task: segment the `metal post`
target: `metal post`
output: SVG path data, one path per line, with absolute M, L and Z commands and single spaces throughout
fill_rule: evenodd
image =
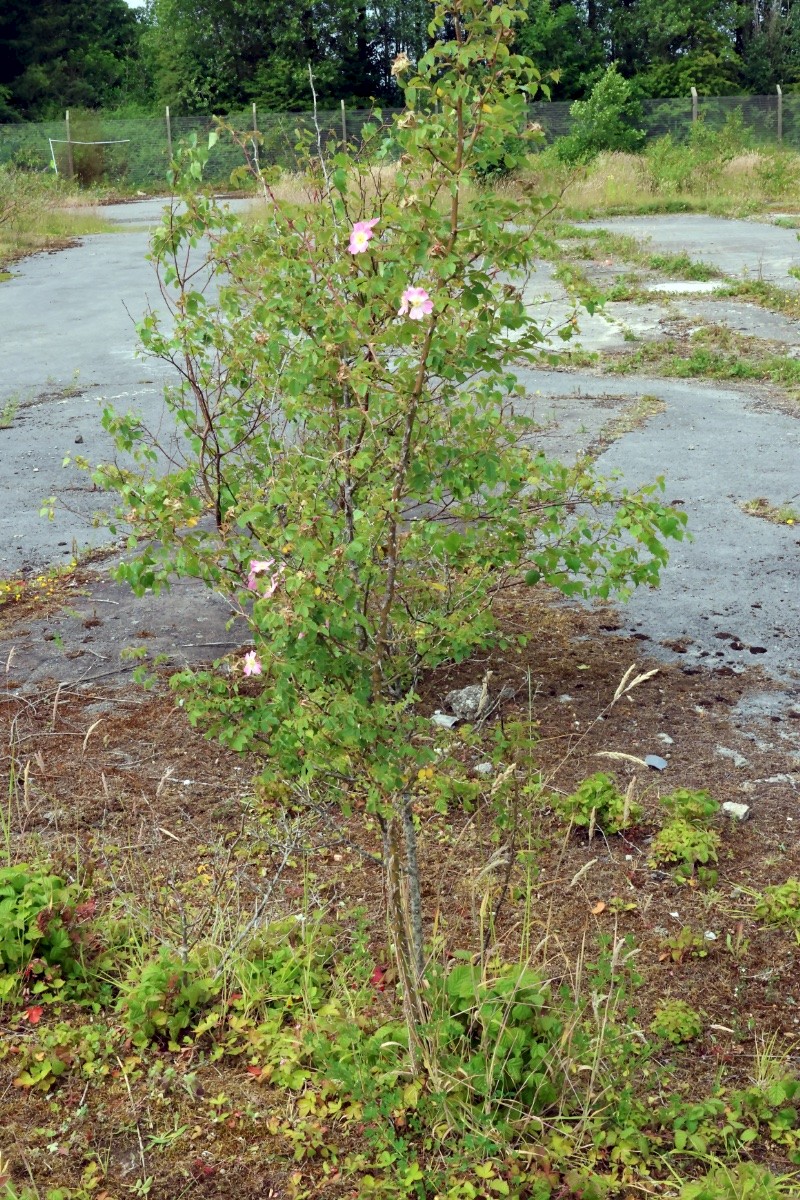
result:
M 74 163 L 71 134 L 70 115 L 67 109 L 65 118 L 66 126 L 67 171 L 67 176 L 70 180 L 74 178 Z
M 170 112 L 169 106 L 165 106 L 166 131 L 168 158 L 171 164 L 173 157 L 173 149 Z
M 252 104 L 253 133 L 258 133 L 257 105 L 255 101 Z
M 777 85 L 777 141 L 782 144 L 783 136 L 783 95 L 781 85 Z
M 341 100 L 341 113 L 342 135 L 343 144 L 346 145 L 347 141 L 346 109 L 344 100 Z
M 692 106 L 692 123 L 695 124 L 698 119 L 698 94 L 696 89 L 693 85 L 691 88 Z

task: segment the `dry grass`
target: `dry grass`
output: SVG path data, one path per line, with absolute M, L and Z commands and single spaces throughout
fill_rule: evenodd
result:
M 48 177 L 4 168 L 0 170 L 0 265 L 12 262 L 30 253 L 62 247 L 77 236 L 114 231 L 118 229 L 95 213 L 95 201 L 66 184 Z
M 642 155 L 619 152 L 602 153 L 587 165 L 569 166 L 561 162 L 551 148 L 532 158 L 523 178 L 540 192 L 563 195 L 563 215 L 576 218 L 613 213 L 629 213 L 705 211 L 725 215 L 747 215 L 779 202 L 782 208 L 792 207 L 800 174 L 800 154 L 774 150 L 745 150 L 728 159 L 694 151 L 691 147 L 662 141 L 651 143 Z

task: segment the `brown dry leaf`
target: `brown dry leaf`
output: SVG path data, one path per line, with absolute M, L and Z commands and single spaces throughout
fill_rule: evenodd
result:
M 604 901 L 598 901 L 590 910 L 592 915 L 600 915 L 608 907 Z

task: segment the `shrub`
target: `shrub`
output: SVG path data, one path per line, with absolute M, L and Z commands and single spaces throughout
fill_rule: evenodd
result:
M 641 105 L 636 97 L 633 85 L 619 73 L 616 64 L 612 62 L 585 101 L 575 101 L 570 109 L 572 124 L 569 134 L 557 141 L 556 148 L 563 161 L 573 163 L 589 161 L 602 151 L 635 151 L 641 149 L 645 139 L 644 131 L 636 124 L 642 120 Z
M 547 582 L 568 595 L 606 595 L 657 582 L 669 539 L 682 537 L 684 517 L 659 503 L 659 484 L 632 492 L 595 474 L 585 462 L 569 467 L 549 460 L 529 442 L 536 429 L 519 411 L 526 392 L 515 367 L 536 360 L 544 337 L 524 300 L 522 285 L 544 243 L 537 223 L 551 201 L 475 192 L 471 177 L 500 154 L 541 82 L 533 65 L 507 48 L 524 0 L 487 7 L 482 0 L 455 0 L 436 9 L 434 32 L 457 24 L 459 41 L 437 40 L 405 80 L 406 110 L 386 133 L 377 122 L 361 130 L 367 169 L 349 152 L 310 155 L 305 197 L 284 204 L 273 191 L 273 174 L 257 174 L 266 200 L 261 218 L 247 225 L 197 192 L 207 151 L 190 151 L 180 184 L 185 210 L 176 206 L 154 240 L 154 256 L 173 306 L 169 322 L 151 313 L 140 326 L 145 350 L 182 366 L 182 382 L 165 397 L 180 432 L 165 447 L 133 417 L 106 412 L 104 422 L 134 466 L 99 469 L 94 478 L 121 493 L 120 518 L 131 525 L 130 555 L 116 573 L 139 593 L 167 586 L 171 576 L 194 576 L 227 595 L 254 647 L 204 671 L 186 671 L 174 679 L 190 719 L 235 749 L 260 752 L 268 776 L 317 797 L 354 776 L 382 829 L 390 912 L 405 912 L 414 933 L 396 929 L 396 943 L 419 977 L 423 955 L 410 783 L 434 759 L 413 706 L 415 682 L 423 671 L 495 643 L 492 600 L 510 581 Z M 208 270 L 222 282 L 214 300 L 200 283 L 195 260 L 176 268 L 199 243 L 207 246 Z M 407 911 L 397 863 L 405 858 L 412 897 Z

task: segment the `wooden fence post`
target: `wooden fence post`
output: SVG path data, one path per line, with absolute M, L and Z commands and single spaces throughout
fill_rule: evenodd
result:
M 173 158 L 173 149 L 170 112 L 169 106 L 165 106 L 167 147 L 169 163 L 171 163 Z
M 777 141 L 782 144 L 783 136 L 783 95 L 781 85 L 776 85 L 777 95 Z
M 691 87 L 692 107 L 692 123 L 696 124 L 698 117 L 698 96 L 697 89 L 693 86 Z
M 342 135 L 343 146 L 345 146 L 347 142 L 347 135 L 346 114 L 345 103 L 343 99 L 341 101 L 341 113 Z
M 253 132 L 258 133 L 257 103 L 253 100 L 252 106 L 252 110 Z
M 68 109 L 65 116 L 66 130 L 67 164 L 67 176 L 71 181 L 74 177 L 74 163 L 71 133 L 70 114 Z

